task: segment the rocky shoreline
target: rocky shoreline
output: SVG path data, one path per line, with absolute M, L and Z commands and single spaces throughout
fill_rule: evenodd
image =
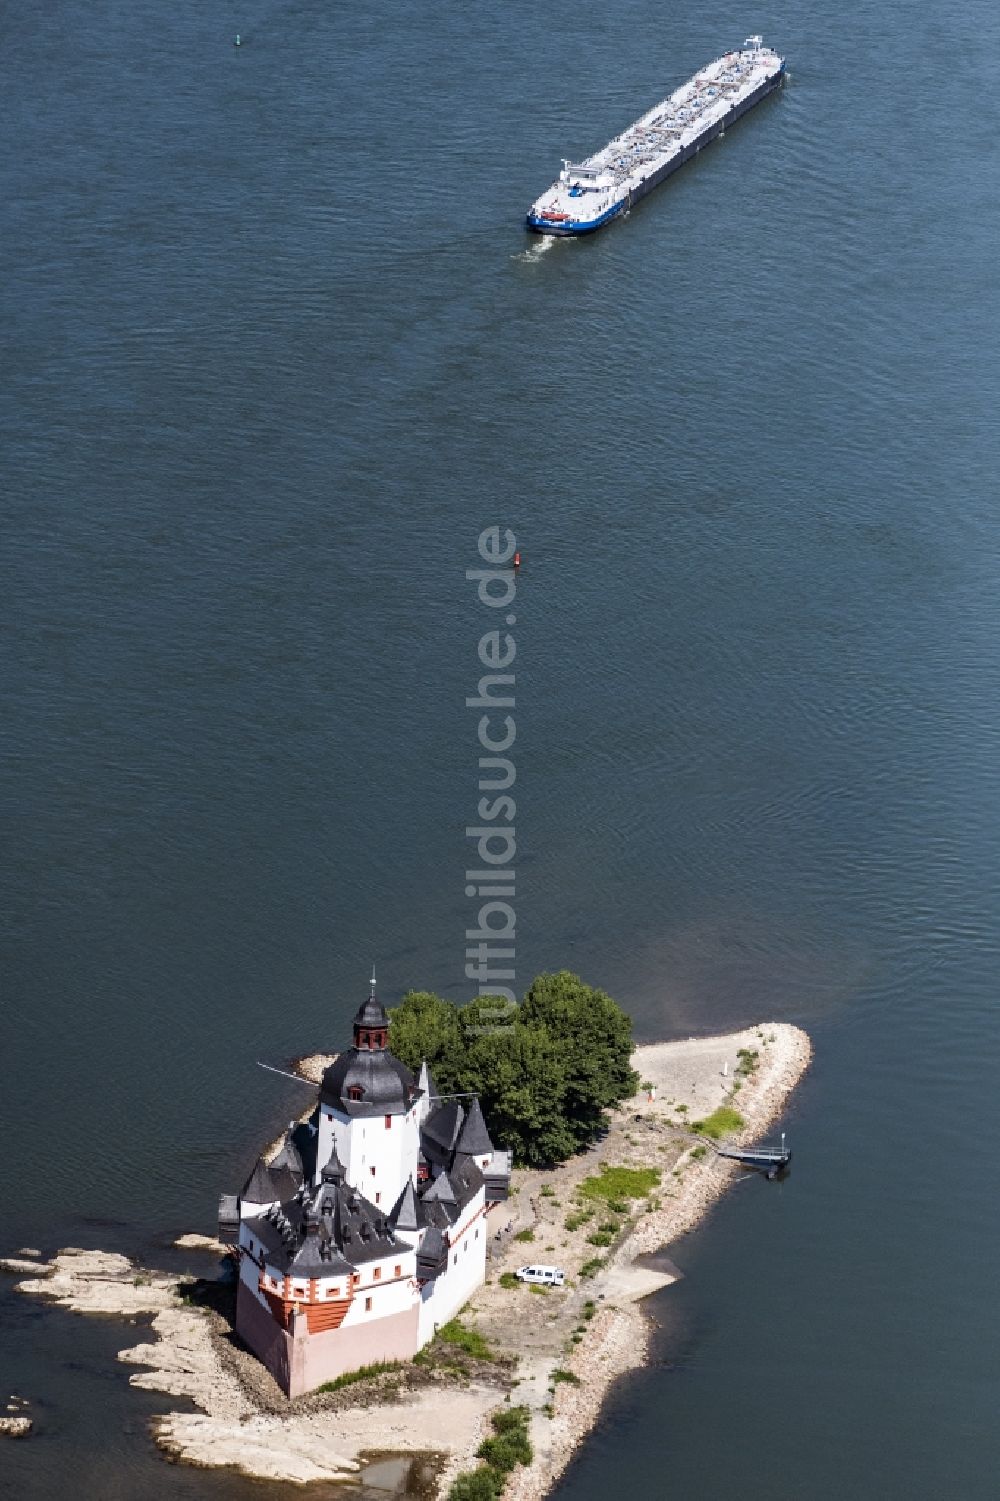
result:
M 144 1368 L 130 1376 L 132 1384 L 190 1400 L 200 1412 L 172 1411 L 154 1420 L 155 1441 L 175 1458 L 203 1466 L 229 1466 L 256 1477 L 300 1483 L 356 1478 L 378 1430 L 381 1451 L 433 1459 L 440 1498 L 456 1474 L 476 1466 L 475 1454 L 492 1412 L 507 1399 L 529 1407 L 534 1460 L 509 1476 L 503 1501 L 542 1501 L 596 1422 L 614 1380 L 646 1362 L 650 1327 L 638 1301 L 674 1278 L 635 1265 L 637 1256 L 669 1246 L 703 1217 L 738 1173 L 690 1133 L 690 1122 L 737 1098 L 744 1125 L 734 1140 L 755 1141 L 779 1115 L 812 1059 L 809 1038 L 793 1026 L 772 1024 L 728 1036 L 639 1047 L 633 1061 L 644 1082 L 653 1085 L 615 1113 L 601 1149 L 550 1171 L 517 1174 L 510 1236 L 497 1236 L 487 1282 L 462 1315 L 495 1349 L 497 1365 L 481 1364 L 457 1377 L 446 1367 L 412 1368 L 332 1394 L 286 1402 L 260 1365 L 234 1345 L 221 1315 L 189 1302 L 190 1280 L 143 1270 L 121 1255 L 66 1249 L 47 1263 L 21 1254 L 6 1261 L 7 1271 L 33 1274 L 18 1287 L 78 1312 L 125 1316 L 152 1315 L 153 1341 L 120 1352 L 121 1361 Z M 634 1209 L 594 1273 L 587 1234 L 566 1214 L 587 1175 L 617 1163 L 656 1163 L 663 1189 Z M 570 1271 L 570 1286 L 523 1314 L 528 1292 L 498 1275 L 532 1254 L 517 1240 L 533 1239 Z M 190 1236 L 179 1241 L 191 1250 L 214 1250 L 209 1236 Z M 315 1074 L 319 1056 L 298 1062 L 304 1077 Z M 752 1051 L 754 1066 L 738 1079 L 739 1063 Z M 516 1360 L 516 1381 L 507 1373 Z
M 530 1466 L 515 1471 L 503 1492 L 503 1501 L 541 1501 L 552 1489 L 595 1424 L 613 1383 L 647 1362 L 651 1327 L 638 1302 L 621 1301 L 618 1306 L 605 1308 L 592 1322 L 588 1335 L 563 1362 L 580 1384 L 558 1384 L 551 1396 L 552 1415 L 548 1433 L 540 1435 L 537 1421 L 532 1430 L 536 1458 Z M 733 1163 L 709 1153 L 701 1160 L 692 1159 L 690 1150 L 680 1161 L 684 1174 L 675 1197 L 669 1203 L 640 1218 L 613 1254 L 608 1276 L 632 1269 L 637 1256 L 667 1248 L 699 1223 L 740 1173 Z M 764 1050 L 760 1069 L 739 1094 L 739 1108 L 746 1125 L 731 1139 L 740 1144 L 753 1142 L 783 1114 L 791 1094 L 811 1063 L 813 1047 L 806 1033 L 789 1025 L 773 1025 L 753 1030 L 775 1040 Z M 674 1043 L 637 1049 L 634 1061 L 639 1071 L 656 1078 Z M 665 1274 L 660 1285 L 667 1285 L 672 1278 Z

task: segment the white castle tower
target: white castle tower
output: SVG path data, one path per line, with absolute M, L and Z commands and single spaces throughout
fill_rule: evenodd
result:
M 353 1019 L 353 1047 L 343 1052 L 325 1072 L 320 1089 L 315 1181 L 319 1181 L 323 1167 L 334 1152 L 343 1166 L 345 1178 L 376 1206 L 392 1207 L 408 1181 L 416 1181 L 420 1143 L 420 1128 L 428 1103 L 412 1074 L 388 1049 L 389 1019 L 377 995 L 373 970 L 369 995 Z

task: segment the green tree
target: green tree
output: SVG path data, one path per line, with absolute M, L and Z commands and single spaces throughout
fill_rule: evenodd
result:
M 471 1070 L 488 1125 L 498 1144 L 512 1151 L 518 1163 L 541 1166 L 563 1161 L 575 1151 L 576 1139 L 565 1114 L 565 1072 L 559 1044 L 545 1030 L 522 1026 L 519 1022 L 511 1032 L 481 1035 L 470 1050 Z
M 632 1049 L 631 1020 L 606 992 L 586 985 L 579 977 L 565 970 L 537 977 L 527 992 L 519 1014 L 520 1025 L 535 1030 L 543 1028 L 561 1044 L 565 1075 L 564 1111 L 580 1146 L 593 1139 L 603 1124 L 605 1110 L 632 1096 L 640 1082 L 630 1063 Z
M 629 1063 L 632 1046 L 630 1019 L 606 993 L 588 986 L 567 971 L 538 976 L 519 1007 L 496 997 L 480 997 L 461 1008 L 433 993 L 410 991 L 391 1015 L 391 1047 L 398 1057 L 416 1072 L 426 1058 L 440 1094 L 477 1092 L 495 1143 L 513 1151 L 517 1162 L 545 1166 L 564 1160 L 595 1137 L 603 1124 L 605 1110 L 633 1094 L 639 1080 Z
M 456 1081 L 456 1071 L 460 1069 L 464 1058 L 465 1048 L 458 1007 L 433 993 L 409 991 L 399 1005 L 390 1012 L 390 1045 L 394 1054 L 416 1074 L 425 1059 L 434 1075 L 435 1082 L 440 1092 L 449 1092 L 460 1087 Z

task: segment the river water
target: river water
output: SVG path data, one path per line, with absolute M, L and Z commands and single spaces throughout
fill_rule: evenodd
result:
M 673 1253 L 687 1278 L 655 1301 L 657 1364 L 625 1384 L 559 1489 L 560 1500 L 738 1493 L 766 1501 L 994 1498 L 1000 1459 L 993 1138 L 999 1045 L 998 352 L 996 8 L 975 0 L 936 10 L 894 0 L 697 8 L 512 3 L 494 10 L 406 0 L 368 10 L 299 1 L 64 3 L 7 16 L 2 268 L 5 780 L 2 1250 L 79 1243 L 161 1258 L 179 1231 L 212 1228 L 217 1192 L 239 1187 L 261 1137 L 302 1105 L 299 1092 L 254 1065 L 342 1043 L 374 956 L 387 999 L 414 985 L 464 997 L 466 826 L 476 820 L 475 652 L 486 614 L 466 576 L 484 526 L 511 526 L 525 558 L 517 598 L 517 983 L 566 964 L 623 1001 L 645 1041 L 778 1018 L 809 1028 L 818 1056 L 789 1118 L 797 1162 L 787 1184 L 744 1183 Z M 145 1430 L 163 1399 L 132 1392 L 112 1354 L 137 1333 L 38 1306 L 0 1289 L 0 1388 L 32 1399 L 38 1434 L 0 1451 L 0 1491 L 18 1497 L 248 1501 L 285 1491 L 163 1464 Z M 596 146 L 750 28 L 788 55 L 789 83 L 628 218 L 587 242 L 529 242 L 519 218 L 560 162 Z

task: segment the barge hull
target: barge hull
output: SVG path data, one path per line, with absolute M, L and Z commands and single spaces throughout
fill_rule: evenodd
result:
M 718 59 L 593 156 L 576 167 L 566 161 L 556 183 L 533 204 L 527 216 L 527 228 L 539 233 L 558 236 L 577 236 L 593 232 L 622 215 L 768 95 L 783 84 L 785 61 L 763 45 L 760 37 L 748 38 L 742 51 Z M 720 110 L 727 94 L 732 101 Z

